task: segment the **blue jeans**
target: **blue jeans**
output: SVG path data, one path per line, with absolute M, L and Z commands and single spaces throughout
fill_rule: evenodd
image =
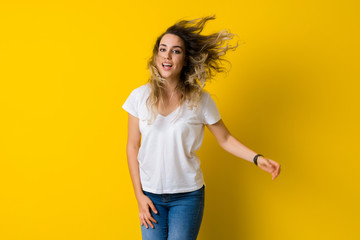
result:
M 144 225 L 141 226 L 142 238 L 144 240 L 196 240 L 200 227 L 204 211 L 205 185 L 200 189 L 192 192 L 169 194 L 156 194 L 143 191 L 145 195 L 151 199 L 157 210 L 158 214 L 153 213 L 151 209 L 150 210 L 151 214 L 158 223 L 153 223 L 154 229 L 150 227 L 147 229 Z

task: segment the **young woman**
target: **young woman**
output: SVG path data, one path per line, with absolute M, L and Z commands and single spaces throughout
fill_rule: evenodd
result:
M 206 82 L 212 78 L 217 72 L 223 72 L 225 68 L 220 66 L 221 57 L 230 49 L 234 49 L 238 46 L 230 47 L 227 41 L 233 38 L 234 34 L 224 31 L 206 36 L 200 34 L 206 22 L 215 19 L 215 15 L 188 21 L 183 20 L 168 28 L 165 33 L 158 37 L 153 50 L 153 55 L 149 61 L 148 66 L 151 74 L 149 82 L 133 90 L 122 107 L 128 112 L 128 132 L 127 155 L 129 169 L 139 209 L 139 215 L 143 240 L 153 239 L 188 240 L 196 239 L 200 228 L 203 214 L 205 190 L 204 180 L 200 167 L 200 161 L 195 152 L 200 148 L 204 133 L 204 126 L 207 126 L 222 148 L 234 155 L 248 161 L 253 161 L 260 168 L 272 174 L 273 181 L 280 173 L 280 165 L 274 161 L 254 152 L 241 143 L 229 133 L 222 120 L 214 100 L 203 88 Z

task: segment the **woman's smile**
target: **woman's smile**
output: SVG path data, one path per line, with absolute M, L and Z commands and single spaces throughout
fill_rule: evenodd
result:
M 173 65 L 173 64 L 167 62 L 163 62 L 165 63 L 162 63 L 162 66 L 165 71 L 167 71 L 171 69 Z

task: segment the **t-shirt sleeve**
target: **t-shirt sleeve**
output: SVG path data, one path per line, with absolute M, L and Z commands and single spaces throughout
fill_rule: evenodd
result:
M 138 118 L 138 98 L 137 89 L 134 89 L 130 94 L 122 106 L 122 108 L 132 115 Z
M 215 124 L 217 122 L 221 119 L 221 116 L 215 102 L 211 96 L 209 95 L 211 94 L 206 94 L 208 95 L 207 98 L 206 103 L 203 108 L 202 115 L 203 113 L 203 123 L 209 125 Z

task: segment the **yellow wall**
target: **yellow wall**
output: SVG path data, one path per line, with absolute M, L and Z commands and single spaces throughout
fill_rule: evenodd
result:
M 243 45 L 227 55 L 233 66 L 228 75 L 221 74 L 206 88 L 212 92 L 227 127 L 239 140 L 252 149 L 282 164 L 282 172 L 276 181 L 271 181 L 271 176 L 245 160 L 239 159 L 220 149 L 208 130 L 199 154 L 207 185 L 205 213 L 199 240 L 237 239 L 252 240 L 357 239 L 359 235 L 359 170 L 360 165 L 358 148 L 359 142 L 359 20 L 360 3 L 354 0 L 340 1 L 234 1 L 185 0 L 179 1 L 100 1 L 62 1 L 49 3 L 34 1 L 1 1 L 0 6 L 0 104 L 1 108 L 0 161 L 0 239 L 52 240 L 90 240 L 141 239 L 137 209 L 126 162 L 127 114 L 121 107 L 131 90 L 147 81 L 148 74 L 146 64 L 156 37 L 179 19 L 192 19 L 216 13 L 217 20 L 208 22 L 205 34 L 227 29 L 238 35 Z

